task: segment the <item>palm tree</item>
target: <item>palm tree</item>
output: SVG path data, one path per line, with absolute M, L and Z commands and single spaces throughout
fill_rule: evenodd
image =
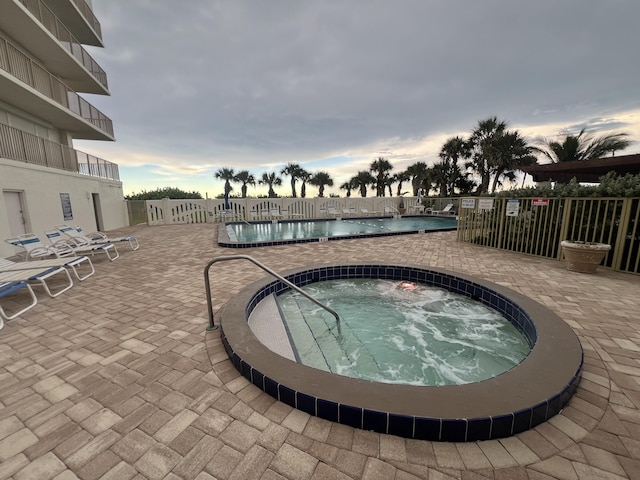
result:
M 401 172 L 394 175 L 394 179 L 397 183 L 398 181 L 397 190 L 397 196 L 401 196 L 403 194 L 402 190 L 402 186 L 404 182 L 411 180 L 411 176 L 409 172 L 406 170 Z
M 382 157 L 378 157 L 378 159 L 372 162 L 370 166 L 370 172 L 375 175 L 376 181 L 376 196 L 385 196 L 385 187 L 387 186 L 388 182 L 389 173 L 393 168 L 389 161 L 388 161 Z
M 493 176 L 493 180 L 491 189 L 491 193 L 494 193 L 503 176 L 511 181 L 515 181 L 515 171 L 520 169 L 523 166 L 536 164 L 536 160 L 533 147 L 529 146 L 524 138 L 520 136 L 519 131 L 507 131 L 494 138 L 491 148 L 493 151 L 491 158 L 490 166 Z
M 301 196 L 301 198 L 305 198 L 306 196 L 306 183 L 310 180 L 311 176 L 311 174 L 307 171 L 302 168 L 300 168 L 300 170 L 298 174 L 298 179 L 300 179 L 302 183 L 301 186 L 300 192 Z
M 485 193 L 488 191 L 491 174 L 491 163 L 495 161 L 492 157 L 494 150 L 491 145 L 494 139 L 505 131 L 507 126 L 506 122 L 500 121 L 494 116 L 478 122 L 478 126 L 473 130 L 468 145 L 470 150 L 471 161 L 465 162 L 465 167 L 470 169 L 480 176 L 480 184 L 478 188 L 478 193 Z
M 471 153 L 468 142 L 459 136 L 455 136 L 448 139 L 443 145 L 439 154 L 441 162 L 434 164 L 434 169 L 435 179 L 440 189 L 440 196 L 454 195 L 455 185 L 459 178 L 463 176 L 458 161 L 464 158 L 469 158 Z
M 352 182 L 352 180 L 349 180 L 341 185 L 339 188 L 343 190 L 346 190 L 346 196 L 349 197 L 351 196 L 351 191 L 355 188 Z
M 428 168 L 425 162 L 418 162 L 408 167 L 406 171 L 410 176 L 413 192 L 413 196 L 418 196 L 418 191 L 422 186 L 423 181 L 427 175 Z
M 325 186 L 333 186 L 333 180 L 328 173 L 323 171 L 319 171 L 312 176 L 309 180 L 309 184 L 319 187 L 319 194 L 318 196 L 322 198 L 324 196 L 324 192 Z
M 247 190 L 247 185 L 251 185 L 255 187 L 256 183 L 255 176 L 246 170 L 242 170 L 235 175 L 234 180 L 235 181 L 243 184 L 242 185 L 241 190 L 242 198 L 246 198 Z
M 267 173 L 266 172 L 262 174 L 262 178 L 259 180 L 259 184 L 264 184 L 269 186 L 268 195 L 269 198 L 276 198 L 277 196 L 273 189 L 273 185 L 278 186 L 282 184 L 282 179 L 274 172 Z
M 362 198 L 367 197 L 367 188 L 370 186 L 375 186 L 376 180 L 374 176 L 368 171 L 359 171 L 355 176 L 351 178 L 350 182 L 352 183 L 354 190 L 355 188 L 359 189 L 360 194 Z
M 224 191 L 225 197 L 228 197 L 229 193 L 233 190 L 230 182 L 236 181 L 233 168 L 222 167 L 214 174 L 215 178 L 225 180 Z
M 535 148 L 535 151 L 542 154 L 553 163 L 588 160 L 603 157 L 610 153 L 614 155 L 616 151 L 623 150 L 633 143 L 623 137 L 628 137 L 628 133 L 621 133 L 605 135 L 600 137 L 593 137 L 583 129 L 576 135 L 567 134 L 562 141 L 550 140 L 542 137 L 536 138 L 536 143 L 543 148 Z
M 302 170 L 299 164 L 293 163 L 289 163 L 279 172 L 283 175 L 290 176 L 291 178 L 291 183 L 292 197 L 295 198 L 297 197 L 296 190 L 296 180 L 300 178 L 299 176 Z

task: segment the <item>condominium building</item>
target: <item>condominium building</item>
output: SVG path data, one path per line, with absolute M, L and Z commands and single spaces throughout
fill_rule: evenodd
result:
M 92 10 L 91 0 L 0 0 L 0 191 L 0 256 L 12 255 L 16 250 L 3 240 L 24 233 L 40 234 L 58 224 L 80 225 L 84 230 L 108 230 L 124 226 L 128 223 L 117 165 L 74 149 L 73 139 L 115 141 L 112 120 L 81 96 L 85 93 L 109 95 L 107 75 L 86 49 L 86 45 L 103 47 L 101 27 Z

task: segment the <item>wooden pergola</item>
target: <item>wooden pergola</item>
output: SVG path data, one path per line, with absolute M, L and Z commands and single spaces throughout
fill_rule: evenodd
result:
M 535 182 L 540 182 L 553 181 L 562 183 L 566 183 L 575 177 L 578 182 L 587 183 L 599 183 L 599 178 L 605 175 L 611 171 L 615 171 L 618 175 L 633 174 L 640 174 L 640 154 L 628 155 L 594 159 L 590 160 L 554 163 L 522 167 L 522 171 L 532 176 Z

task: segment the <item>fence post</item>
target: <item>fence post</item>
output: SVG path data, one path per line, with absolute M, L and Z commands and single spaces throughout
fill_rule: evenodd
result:
M 500 216 L 500 221 L 498 233 L 498 243 L 497 248 L 502 249 L 504 245 L 504 240 L 503 236 L 504 232 L 504 225 L 506 218 L 506 203 L 504 199 L 500 199 L 501 201 L 495 203 L 499 203 L 500 207 L 499 206 L 500 210 L 495 212 Z M 494 200 L 498 200 L 497 198 Z
M 629 198 L 623 198 L 621 213 L 614 245 L 612 245 L 614 256 L 612 260 L 611 268 L 615 271 L 620 271 L 622 262 L 622 258 L 628 226 L 630 222 L 631 210 L 633 199 Z
M 571 210 L 573 202 L 573 198 L 566 198 L 564 204 L 559 237 L 560 242 L 566 239 L 567 232 L 569 229 L 569 223 L 571 219 Z M 558 249 L 557 259 L 562 261 L 562 249 L 560 246 Z
M 162 206 L 164 217 L 164 223 L 165 225 L 172 224 L 173 222 L 173 216 L 171 208 L 169 204 L 169 198 L 163 198 L 162 201 Z

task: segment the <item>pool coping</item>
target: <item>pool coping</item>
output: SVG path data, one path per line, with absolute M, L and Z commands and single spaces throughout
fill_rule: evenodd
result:
M 251 248 L 293 244 L 318 242 L 344 240 L 391 236 L 417 234 L 426 234 L 434 232 L 439 232 L 456 230 L 458 226 L 431 229 L 427 230 L 406 230 L 394 232 L 382 232 L 348 235 L 342 235 L 330 237 L 315 237 L 294 239 L 276 240 L 260 242 L 239 242 L 231 240 L 226 229 L 227 225 L 246 223 L 234 221 L 235 222 L 225 222 L 218 230 L 218 245 L 222 247 L 231 248 Z M 395 218 L 388 214 L 387 216 L 319 218 L 303 219 L 288 219 L 268 221 L 259 221 L 245 222 L 252 224 L 270 224 L 275 222 L 280 223 L 286 222 L 293 223 L 317 221 L 336 221 L 366 219 Z M 451 218 L 435 215 L 401 215 L 402 218 L 423 218 L 427 217 L 442 218 Z
M 317 276 L 332 278 L 355 278 L 360 270 L 368 268 L 383 269 L 386 278 L 415 281 L 424 273 L 430 278 L 422 282 L 464 294 L 467 289 L 479 294 L 481 302 L 505 312 L 516 305 L 535 325 L 534 345 L 529 355 L 516 367 L 498 376 L 476 383 L 454 386 L 423 387 L 372 382 L 340 376 L 295 363 L 273 352 L 259 342 L 248 326 L 247 321 L 250 312 L 263 296 L 288 289 L 280 281 L 266 278 L 249 285 L 223 307 L 221 315 L 221 334 L 224 346 L 235 367 L 252 383 L 282 402 L 318 417 L 359 428 L 411 438 L 439 441 L 476 441 L 505 437 L 530 429 L 559 413 L 577 389 L 583 364 L 583 351 L 577 336 L 563 320 L 541 304 L 501 285 L 440 269 L 381 263 L 354 263 L 337 265 L 319 265 L 286 272 L 282 275 L 294 283 L 314 281 Z M 511 307 L 505 299 L 513 301 Z

